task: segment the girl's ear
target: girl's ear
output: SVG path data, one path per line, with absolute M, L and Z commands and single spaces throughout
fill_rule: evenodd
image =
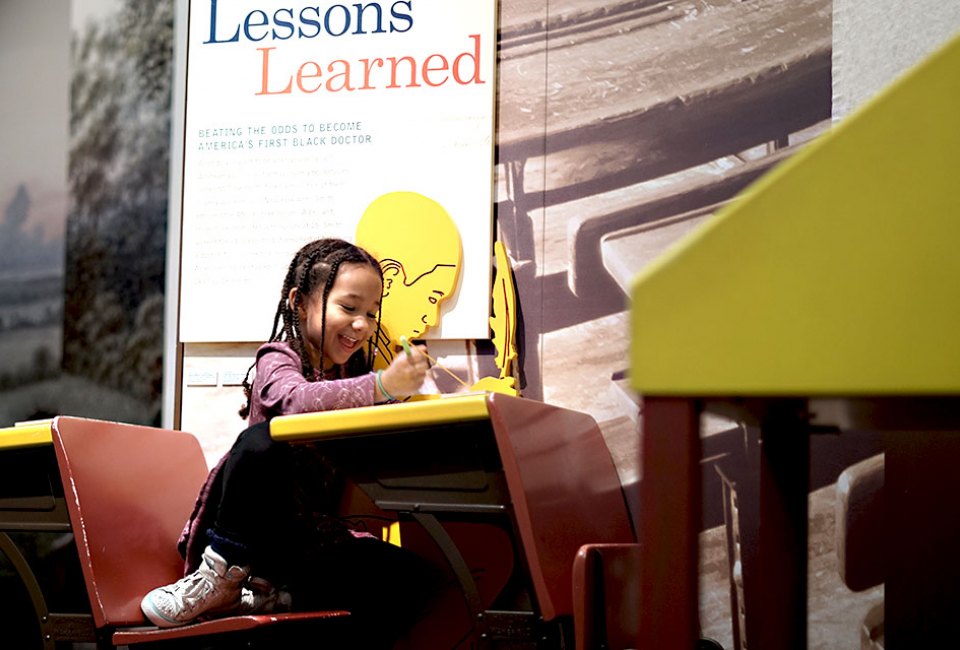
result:
M 292 311 L 296 309 L 298 305 L 298 289 L 295 287 L 290 290 L 288 297 L 288 308 Z

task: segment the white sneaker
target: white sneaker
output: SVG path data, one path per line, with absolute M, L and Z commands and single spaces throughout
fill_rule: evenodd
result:
M 205 614 L 221 613 L 237 609 L 241 606 L 242 587 L 249 575 L 249 567 L 229 566 L 226 560 L 208 546 L 203 553 L 203 561 L 196 571 L 173 584 L 157 588 L 148 593 L 141 601 L 141 610 L 150 621 L 159 627 L 173 627 L 190 623 Z
M 250 577 L 242 589 L 240 608 L 237 613 L 249 615 L 287 612 L 291 611 L 291 594 L 284 590 L 274 588 L 272 584 L 264 579 L 256 577 Z

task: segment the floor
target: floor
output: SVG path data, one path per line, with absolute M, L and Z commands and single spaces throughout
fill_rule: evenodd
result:
M 860 650 L 859 625 L 869 609 L 883 600 L 883 587 L 879 586 L 859 593 L 852 592 L 842 583 L 837 568 L 837 558 L 834 545 L 834 521 L 835 485 L 830 485 L 811 493 L 809 501 L 810 517 L 808 552 L 808 649 L 813 650 Z M 703 531 L 700 538 L 701 550 L 700 598 L 702 634 L 718 641 L 727 650 L 733 649 L 733 634 L 729 595 L 729 573 L 725 549 L 724 530 L 722 526 Z

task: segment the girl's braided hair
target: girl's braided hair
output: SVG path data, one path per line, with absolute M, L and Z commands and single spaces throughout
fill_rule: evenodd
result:
M 321 289 L 321 337 L 325 326 L 327 298 L 342 264 L 365 264 L 375 270 L 383 283 L 382 271 L 378 261 L 365 250 L 341 239 L 328 238 L 314 241 L 303 246 L 290 262 L 284 281 L 268 342 L 286 341 L 301 359 L 303 376 L 312 382 L 318 374 L 322 379 L 323 368 L 313 369 L 302 335 L 298 307 L 301 302 L 316 291 Z M 342 369 L 347 377 L 357 376 L 371 371 L 373 365 L 375 346 L 380 331 L 380 317 L 378 312 L 376 331 L 369 341 L 366 350 L 360 349 L 349 358 Z M 256 365 L 256 360 L 250 367 L 242 384 L 246 402 L 239 412 L 241 418 L 247 418 L 250 410 L 252 386 L 249 375 Z M 290 304 L 289 295 L 293 288 L 297 289 L 297 304 Z M 324 342 L 321 338 L 320 349 L 322 354 Z

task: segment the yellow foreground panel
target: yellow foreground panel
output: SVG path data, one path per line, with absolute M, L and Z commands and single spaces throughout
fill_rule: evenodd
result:
M 773 170 L 637 277 L 632 290 L 631 383 L 642 394 L 668 396 L 762 395 L 903 395 L 960 393 L 960 176 L 957 157 L 960 150 L 960 41 L 958 37 L 784 164 Z

